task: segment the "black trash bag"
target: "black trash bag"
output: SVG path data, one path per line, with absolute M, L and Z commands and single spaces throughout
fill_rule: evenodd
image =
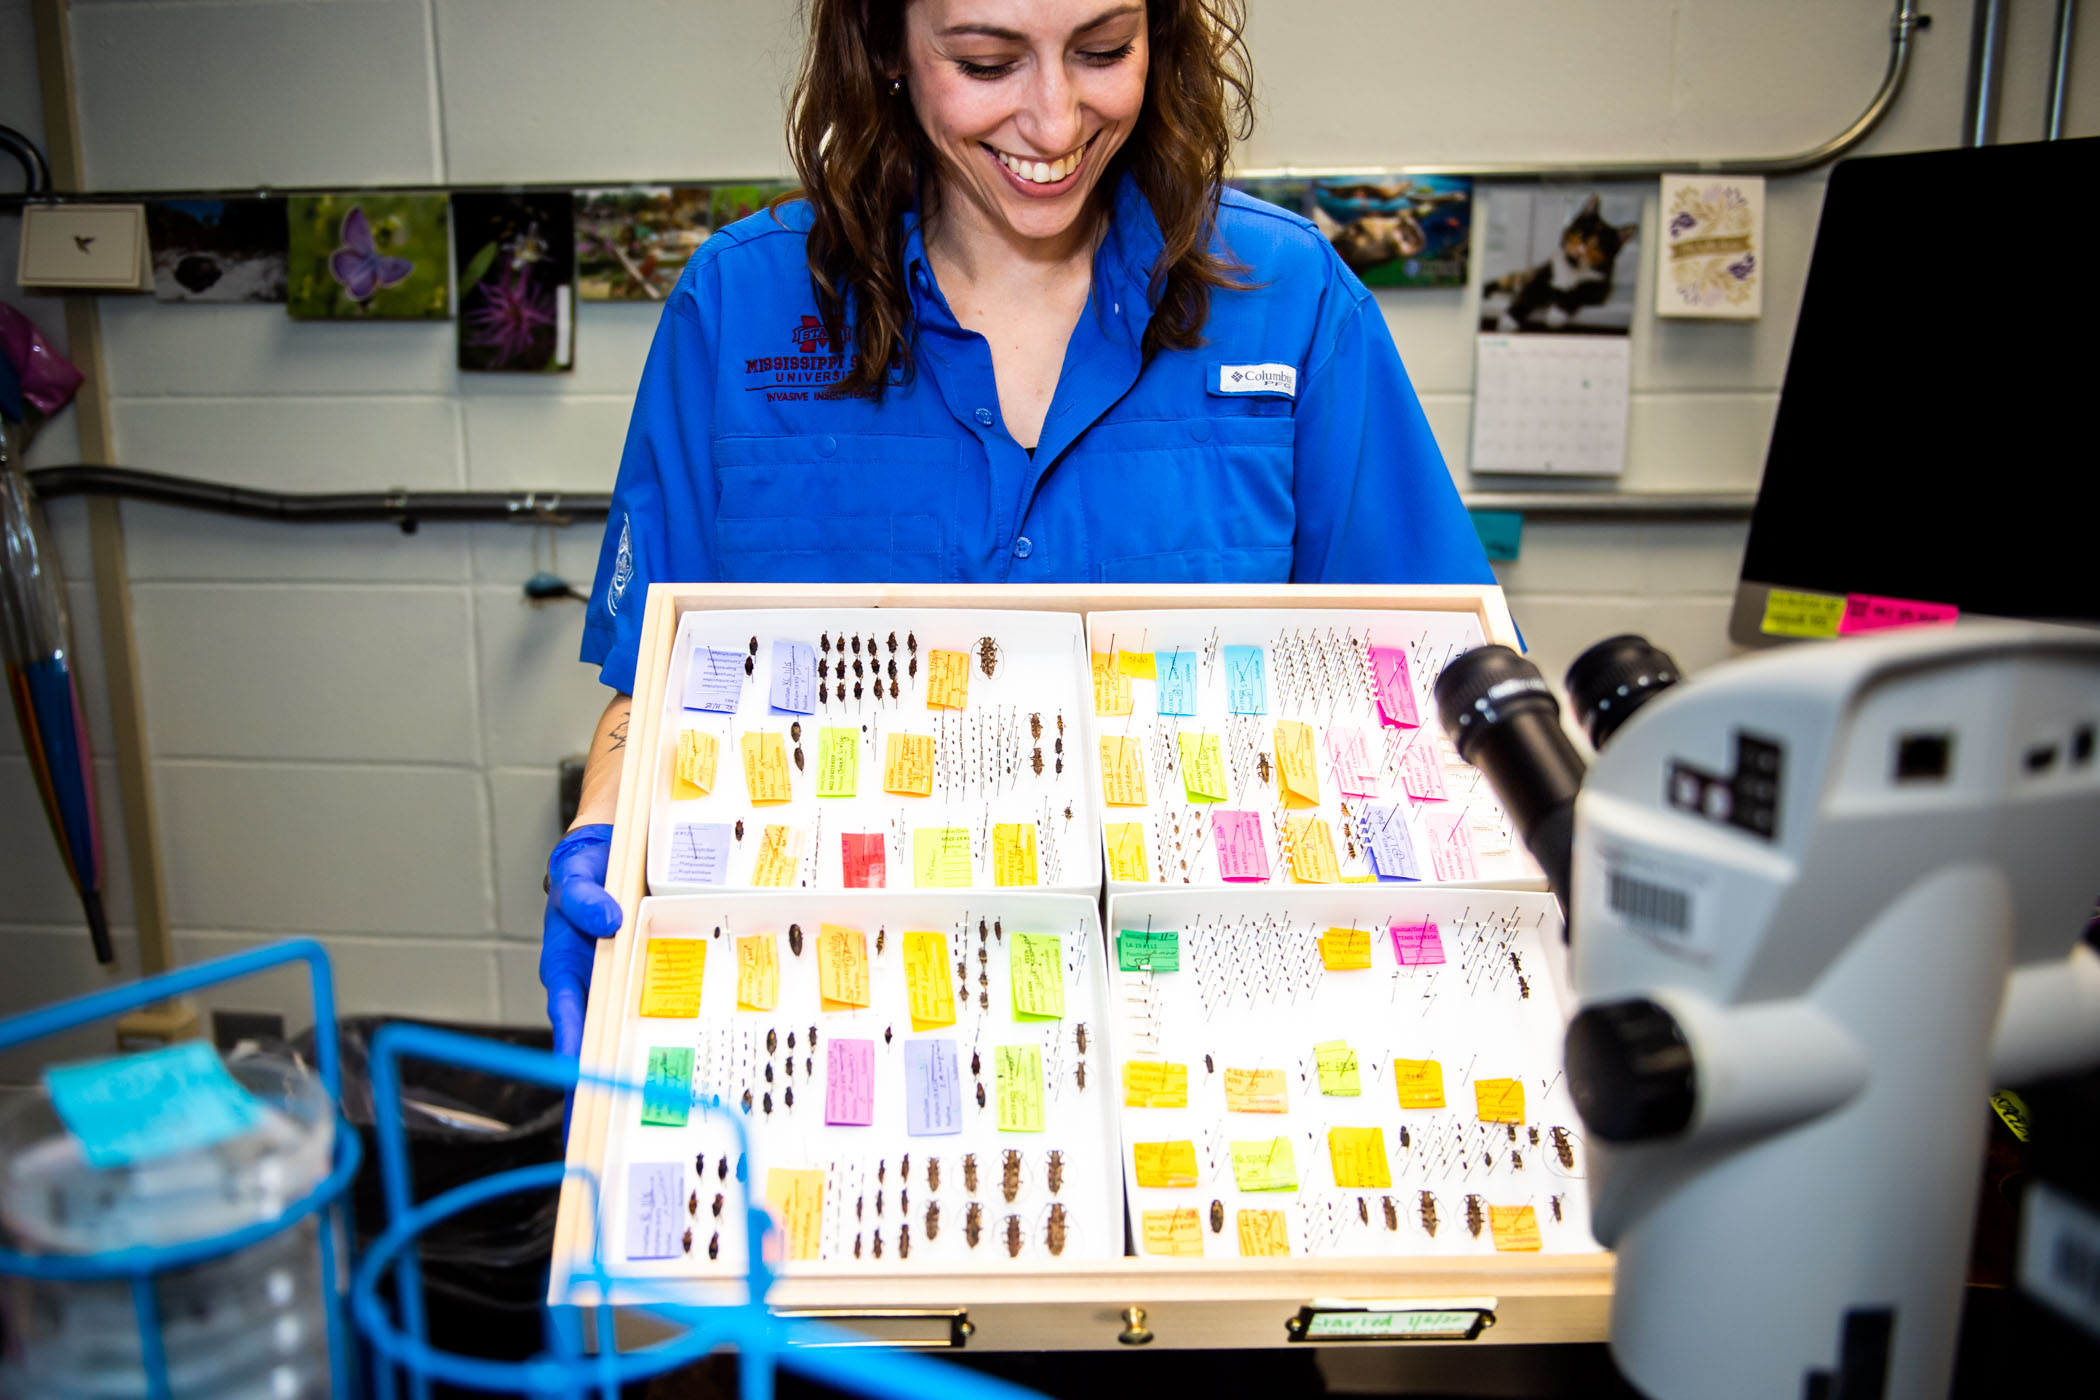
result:
M 443 1350 L 495 1360 L 523 1360 L 543 1349 L 542 1310 L 559 1192 L 551 1189 L 508 1195 L 440 1222 L 418 1237 L 430 1343 Z M 516 1168 L 561 1160 L 564 1093 L 552 1088 L 416 1058 L 403 1058 L 398 1063 L 413 1197 L 419 1203 L 461 1185 Z M 359 1251 L 369 1246 L 386 1224 L 369 1070 L 370 1043 L 380 1026 L 407 1018 L 355 1017 L 339 1022 L 343 1111 L 360 1135 L 365 1155 L 351 1192 Z M 407 1021 L 535 1049 L 551 1049 L 550 1031 Z M 292 1047 L 310 1064 L 313 1058 L 313 1036 L 309 1030 Z

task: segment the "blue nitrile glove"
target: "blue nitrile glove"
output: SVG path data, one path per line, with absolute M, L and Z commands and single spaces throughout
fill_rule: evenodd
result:
M 622 910 L 605 888 L 612 828 L 608 823 L 575 827 L 556 845 L 549 858 L 540 970 L 557 1055 L 578 1056 L 584 1027 L 586 1000 L 597 940 L 616 934 L 622 922 Z

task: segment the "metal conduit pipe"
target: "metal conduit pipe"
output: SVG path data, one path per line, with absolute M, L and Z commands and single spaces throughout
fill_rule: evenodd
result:
M 411 533 L 422 521 L 502 523 L 560 526 L 606 518 L 611 500 L 606 494 L 557 492 L 389 491 L 329 493 L 283 493 L 126 468 L 83 464 L 42 468 L 26 474 L 39 497 L 110 496 L 290 524 L 388 523 Z M 1747 521 L 1756 501 L 1749 492 L 1605 492 L 1568 490 L 1521 493 L 1495 492 L 1464 495 L 1469 509 L 1515 511 L 1540 519 L 1687 521 Z
M 1333 174 L 1413 176 L 1469 176 L 1482 181 L 1572 181 L 1648 180 L 1675 173 L 1782 176 L 1820 168 L 1850 151 L 1881 122 L 1900 90 L 1908 68 L 1914 34 L 1930 26 L 1931 16 L 1918 13 L 1918 0 L 1897 0 L 1890 22 L 1888 60 L 1882 82 L 1858 118 L 1818 145 L 1789 155 L 1741 158 L 1674 158 L 1662 161 L 1487 162 L 1397 165 L 1293 166 L 1235 169 L 1232 178 L 1315 177 Z M 272 187 L 208 190 L 105 191 L 55 196 L 60 199 L 119 201 L 181 197 L 200 198 L 342 193 L 342 186 L 324 187 Z M 571 189 L 590 181 L 573 181 L 560 184 L 462 185 L 391 184 L 381 187 L 393 192 L 515 191 L 521 189 Z M 21 205 L 21 197 L 0 196 L 0 211 Z M 2002 0 L 1980 0 L 1994 6 Z
M 2058 0 L 2053 34 L 2050 90 L 2045 135 L 2045 139 L 2053 141 L 2061 138 L 2068 84 L 2072 45 L 2076 22 L 2076 0 Z
M 2003 56 L 2005 23 L 2004 0 L 1976 0 L 1969 53 L 1963 132 L 1965 146 L 1980 147 L 1996 143 L 1997 91 Z

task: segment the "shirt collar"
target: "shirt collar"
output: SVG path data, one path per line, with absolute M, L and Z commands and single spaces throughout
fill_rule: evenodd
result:
M 1152 313 L 1151 288 L 1153 270 L 1164 250 L 1164 239 L 1152 207 L 1127 169 L 1119 175 L 1112 205 L 1109 227 L 1095 256 L 1093 301 L 1102 325 L 1121 328 L 1135 345 L 1141 339 Z M 941 300 L 924 243 L 920 203 L 916 199 L 904 216 L 904 266 L 918 318 L 923 325 L 928 306 L 940 306 L 943 320 L 952 320 Z

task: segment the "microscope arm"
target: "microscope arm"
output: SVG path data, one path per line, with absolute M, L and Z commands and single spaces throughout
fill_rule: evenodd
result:
M 1990 1052 L 1992 1083 L 2003 1086 L 2023 1085 L 2050 1076 L 2084 1069 L 2100 1062 L 2100 955 L 2081 942 L 2064 961 L 2020 966 L 2009 976 Z

